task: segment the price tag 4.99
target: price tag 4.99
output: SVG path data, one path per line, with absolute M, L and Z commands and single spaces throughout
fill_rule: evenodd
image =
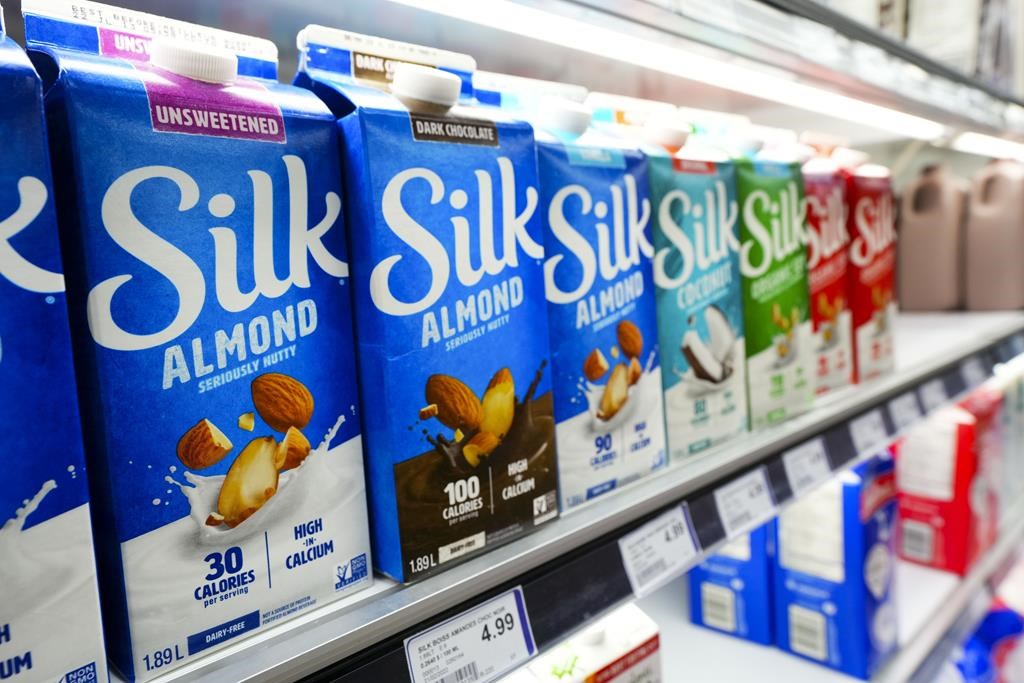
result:
M 676 506 L 621 538 L 619 544 L 625 570 L 635 595 L 640 598 L 680 575 L 693 564 L 698 555 L 698 549 L 692 533 L 684 506 Z
M 719 515 L 727 538 L 732 539 L 764 522 L 772 518 L 775 513 L 775 505 L 769 485 L 765 468 L 759 467 L 715 490 L 714 495 Z
M 526 661 L 535 654 L 536 649 L 521 587 L 515 588 L 406 640 L 405 649 L 412 683 L 471 683 L 491 681 Z

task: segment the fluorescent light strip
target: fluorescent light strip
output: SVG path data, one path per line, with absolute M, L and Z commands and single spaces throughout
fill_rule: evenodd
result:
M 1024 144 L 1019 143 L 996 137 L 973 132 L 965 132 L 956 136 L 949 145 L 952 149 L 962 152 L 986 157 L 1014 159 L 1024 161 Z
M 872 127 L 914 139 L 935 140 L 945 135 L 945 126 L 937 122 L 759 71 L 680 49 L 569 17 L 504 0 L 391 0 L 401 4 L 561 46 L 791 106 Z

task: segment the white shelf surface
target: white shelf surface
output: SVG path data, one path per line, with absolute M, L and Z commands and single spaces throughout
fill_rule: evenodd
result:
M 690 622 L 688 577 L 682 577 L 636 603 L 660 625 L 662 665 L 668 681 L 685 680 L 689 683 L 749 683 L 765 680 L 764 672 L 771 672 L 771 679 L 791 683 L 848 683 L 859 680 L 770 646 L 757 644 L 694 625 Z M 1008 515 L 1001 537 L 964 577 L 900 561 L 897 565 L 895 583 L 900 648 L 871 681 L 890 683 L 909 681 L 930 656 L 947 656 L 949 651 L 936 651 L 936 647 L 983 590 L 988 579 L 1003 569 L 1024 537 L 1024 505 L 1019 504 Z
M 621 529 L 647 515 L 679 501 L 694 492 L 820 432 L 827 425 L 836 424 L 925 379 L 936 372 L 1024 328 L 1024 312 L 991 313 L 900 314 L 896 321 L 897 370 L 890 376 L 844 390 L 820 401 L 813 410 L 781 425 L 744 437 L 601 497 L 541 527 L 531 535 L 499 547 L 434 576 L 404 587 L 377 576 L 375 587 L 239 641 L 155 679 L 158 683 L 189 681 L 237 683 L 241 681 L 296 681 L 489 591 L 597 539 Z

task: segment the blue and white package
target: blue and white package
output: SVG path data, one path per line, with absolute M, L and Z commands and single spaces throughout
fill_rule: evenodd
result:
M 5 407 L 0 422 L 0 446 L 6 454 L 0 497 L 0 679 L 7 681 L 107 681 L 106 658 L 104 653 L 87 482 L 57 228 L 43 110 L 41 82 L 24 52 L 3 31 L 0 19 L 0 136 L 5 151 L 0 157 L 0 377 L 0 403 Z
M 545 289 L 548 302 L 554 382 L 556 431 L 559 455 L 559 486 L 563 506 L 570 508 L 668 465 L 652 263 L 654 253 L 646 158 L 636 147 L 584 127 L 586 109 L 565 101 L 560 114 L 554 102 L 548 102 L 536 120 L 547 129 L 536 138 L 541 188 L 541 210 L 545 218 Z
M 27 38 L 37 64 L 52 78 L 46 95 L 74 340 L 93 496 L 108 642 L 113 663 L 129 678 L 143 680 L 371 583 L 369 547 L 340 178 L 335 121 L 323 103 L 304 90 L 276 83 L 276 48 L 266 41 L 86 2 L 67 4 L 33 0 L 23 3 Z
M 884 452 L 829 481 L 783 510 L 776 523 L 775 610 L 775 638 L 780 648 L 862 679 L 868 679 L 897 647 L 897 626 L 893 591 L 896 494 L 892 455 Z
M 773 531 L 769 523 L 731 541 L 718 551 L 706 558 L 689 572 L 691 621 L 696 624 L 765 645 L 773 644 L 773 610 L 771 573 L 773 564 Z
M 471 75 L 476 63 L 467 56 L 310 25 L 298 35 L 301 63 L 296 82 L 318 93 L 339 118 L 351 238 L 360 378 L 366 410 L 364 417 L 375 557 L 381 570 L 403 582 L 419 578 L 530 531 L 557 516 L 557 471 L 543 278 L 543 233 L 538 208 L 537 170 L 532 129 L 525 123 L 495 118 L 498 111 L 456 104 L 460 98 L 471 99 Z

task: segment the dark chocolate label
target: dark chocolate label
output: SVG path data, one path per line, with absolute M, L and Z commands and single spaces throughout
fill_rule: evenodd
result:
M 395 65 L 403 63 L 417 64 L 406 60 L 397 60 L 372 54 L 352 52 L 352 75 L 358 79 L 386 83 L 390 83 L 393 79 Z
M 413 136 L 415 140 L 497 147 L 499 143 L 497 125 L 491 121 L 446 117 L 439 117 L 410 113 Z

